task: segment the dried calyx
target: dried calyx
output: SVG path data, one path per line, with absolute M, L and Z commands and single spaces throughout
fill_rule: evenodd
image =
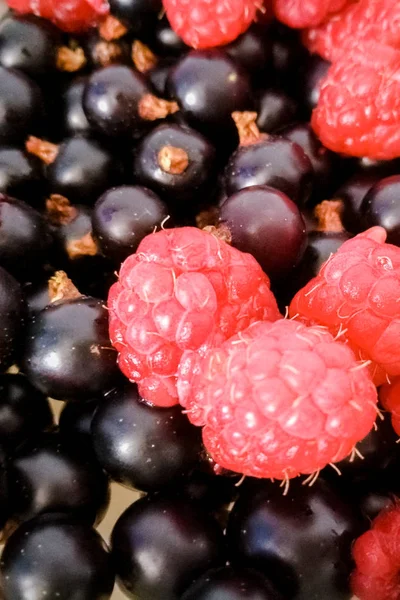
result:
M 249 145 L 268 139 L 268 134 L 261 132 L 256 123 L 258 116 L 257 112 L 251 111 L 234 111 L 231 116 L 235 123 L 239 135 L 240 145 L 243 146 Z
M 55 225 L 65 225 L 73 221 L 76 217 L 78 213 L 77 209 L 73 206 L 72 206 L 67 198 L 61 195 L 57 194 L 52 194 L 46 201 L 46 210 L 47 216 L 51 223 Z
M 98 247 L 93 237 L 91 232 L 87 232 L 82 238 L 78 239 L 74 239 L 69 241 L 66 246 L 67 253 L 70 259 L 76 259 L 85 256 L 96 256 L 99 252 Z
M 185 172 L 189 164 L 189 157 L 186 151 L 183 148 L 167 145 L 160 149 L 158 156 L 158 163 L 162 170 L 168 174 L 179 175 Z
M 102 38 L 107 41 L 111 41 L 119 39 L 125 35 L 128 31 L 126 27 L 115 17 L 112 15 L 107 15 L 100 25 L 99 29 L 99 33 Z
M 56 63 L 57 69 L 61 71 L 70 72 L 76 72 L 83 68 L 86 64 L 87 60 L 83 50 L 80 46 L 76 45 L 75 47 L 66 46 L 62 46 L 58 49 Z
M 146 73 L 157 65 L 158 61 L 157 56 L 150 50 L 151 49 L 139 40 L 135 40 L 132 45 L 132 50 L 131 54 L 132 60 L 137 70 L 142 73 Z
M 48 291 L 51 304 L 58 301 L 63 301 L 78 298 L 82 296 L 82 295 L 72 282 L 64 271 L 58 271 L 49 279 L 48 286 Z
M 141 99 L 139 103 L 138 110 L 139 115 L 142 119 L 150 121 L 166 118 L 168 115 L 173 114 L 179 111 L 179 107 L 177 103 L 178 102 L 165 100 L 151 94 L 145 94 Z
M 30 136 L 26 142 L 25 145 L 27 152 L 36 156 L 42 160 L 46 165 L 52 164 L 55 160 L 58 154 L 59 146 L 50 142 L 41 139 L 34 136 Z
M 326 200 L 317 205 L 314 210 L 314 216 L 316 217 L 317 221 L 316 231 L 327 232 L 341 232 L 345 231 L 342 221 L 341 216 L 343 213 L 343 204 L 342 200 L 336 199 L 331 200 Z
M 112 41 L 108 42 L 108 41 L 103 40 L 98 42 L 95 46 L 93 50 L 93 57 L 95 61 L 103 67 L 108 66 L 115 63 L 122 55 L 122 50 L 120 45 Z

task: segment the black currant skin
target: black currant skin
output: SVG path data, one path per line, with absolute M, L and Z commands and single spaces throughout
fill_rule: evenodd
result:
M 129 64 L 131 61 L 131 46 L 124 37 L 106 42 L 101 36 L 98 29 L 93 29 L 86 34 L 83 43 L 83 48 L 91 69 L 100 68 L 116 64 Z
M 111 346 L 108 334 L 108 312 L 101 300 L 89 297 L 84 297 L 71 300 L 57 302 L 47 307 L 33 318 L 27 328 L 25 349 L 23 359 L 23 370 L 35 387 L 52 398 L 63 400 L 85 400 L 91 397 L 95 397 L 112 388 L 118 375 L 115 350 Z
M 272 58 L 272 50 L 270 38 L 264 25 L 253 24 L 246 32 L 241 35 L 234 41 L 223 47 L 224 51 L 238 64 L 253 76 L 262 73 L 271 62 Z
M 253 255 L 268 275 L 275 280 L 281 278 L 299 262 L 306 247 L 307 240 L 305 224 L 299 209 L 284 193 L 268 186 L 253 186 L 242 190 L 226 199 L 220 208 L 220 221 L 230 232 L 232 245 L 242 251 Z
M 62 43 L 62 36 L 60 31 L 47 20 L 31 15 L 8 15 L 0 22 L 0 64 L 4 67 L 16 69 L 34 78 L 48 75 L 56 69 L 57 53 L 58 48 Z
M 111 13 L 126 23 L 130 30 L 136 33 L 147 33 L 148 30 L 152 31 L 157 22 L 158 18 L 162 15 L 163 9 L 161 0 L 110 0 L 109 4 L 110 4 Z
M 0 146 L 0 192 L 24 200 L 33 207 L 37 207 L 41 205 L 43 201 L 43 175 L 41 163 L 38 159 L 28 154 L 19 148 L 11 146 Z
M 208 570 L 224 564 L 226 555 L 223 535 L 219 525 L 198 506 L 187 501 L 160 495 L 144 497 L 131 505 L 121 516 L 114 527 L 111 538 L 112 552 L 118 576 L 129 596 L 141 600 L 178 600 L 183 592 L 191 585 L 194 580 Z
M 25 304 L 20 285 L 7 271 L 0 267 L 0 370 L 3 371 L 7 369 L 19 355 L 23 338 L 25 314 Z
M 104 542 L 98 533 L 89 526 L 63 514 L 46 514 L 33 519 L 19 527 L 7 541 L 1 560 L 1 569 L 4 600 L 42 600 L 46 598 L 54 600 L 107 600 L 111 597 L 115 576 L 110 555 Z
M 299 32 L 294 30 L 279 23 L 275 22 L 273 28 L 270 29 L 268 35 L 272 44 L 272 75 L 278 84 L 278 87 L 294 88 L 297 78 L 299 70 L 305 58 L 306 54 L 305 48 L 301 43 Z
M 231 550 L 233 565 L 257 569 L 274 583 L 286 598 L 296 600 L 348 600 L 350 594 L 348 578 L 352 568 L 350 557 L 352 543 L 362 530 L 363 525 L 357 514 L 327 483 L 320 479 L 311 487 L 302 485 L 302 480 L 291 480 L 287 495 L 282 495 L 282 488 L 276 483 L 251 481 L 244 487 L 231 515 L 227 530 L 228 546 Z
M 5 451 L 0 446 L 0 529 L 2 529 L 9 517 L 9 497 L 8 488 L 7 457 Z M 1 581 L 0 583 L 0 590 L 1 588 Z
M 150 70 L 146 74 L 149 80 L 155 91 L 159 96 L 169 98 L 168 79 L 170 70 L 176 62 L 174 59 L 170 59 L 166 58 L 168 59 L 161 60 Z
M 94 235 L 104 255 L 120 265 L 127 257 L 135 252 L 139 244 L 145 236 L 151 233 L 160 226 L 169 216 L 166 204 L 151 190 L 140 186 L 121 186 L 107 190 L 96 203 L 93 210 L 92 222 Z
M 145 491 L 156 491 L 181 479 L 192 470 L 199 458 L 201 450 L 200 431 L 191 425 L 179 406 L 168 408 L 159 408 L 147 405 L 138 394 L 136 385 L 128 383 L 121 388 L 117 388 L 103 399 L 97 410 L 92 423 L 92 435 L 94 447 L 98 461 L 114 480 L 127 486 Z
M 72 80 L 63 91 L 62 97 L 63 127 L 66 133 L 70 135 L 90 135 L 92 131 L 91 126 L 88 121 L 83 108 L 83 96 L 88 77 L 86 76 L 80 76 Z
M 109 496 L 108 477 L 91 455 L 81 453 L 79 446 L 73 447 L 73 443 L 66 443 L 60 433 L 41 433 L 18 448 L 14 453 L 9 463 L 9 493 L 13 518 L 17 521 L 25 521 L 40 514 L 62 512 L 73 515 L 91 524 L 100 522 L 108 506 Z
M 238 490 L 236 485 L 241 478 L 234 476 L 226 476 L 214 474 L 201 469 L 203 465 L 192 471 L 185 479 L 182 483 L 173 482 L 168 491 L 172 496 L 174 494 L 180 497 L 189 499 L 190 501 L 198 503 L 204 510 L 211 511 L 215 511 L 230 503 L 237 495 Z
M 323 80 L 326 76 L 331 63 L 323 59 L 317 55 L 308 56 L 300 69 L 299 81 L 297 94 L 307 113 L 307 118 L 311 113 L 312 111 L 317 105 L 320 93 L 320 87 Z
M 46 272 L 44 279 L 40 278 L 36 281 L 26 283 L 23 289 L 26 305 L 27 312 L 30 317 L 34 316 L 50 304 L 51 300 L 49 292 L 49 278 L 55 273 L 51 271 L 48 275 Z
M 158 19 L 157 23 L 154 28 L 149 43 L 156 54 L 162 57 L 177 57 L 190 49 L 183 41 L 173 29 L 172 29 L 166 16 L 161 19 Z
M 231 156 L 224 172 L 224 180 L 227 194 L 231 195 L 245 188 L 253 186 L 267 185 L 283 192 L 298 206 L 304 205 L 311 193 L 314 176 L 313 168 L 309 158 L 298 144 L 282 137 L 268 136 L 268 138 L 249 145 L 240 146 Z
M 400 246 L 400 209 L 399 205 L 400 181 L 400 175 L 394 175 L 386 178 L 379 181 L 368 191 L 363 200 L 360 211 L 362 218 L 363 229 L 367 229 L 374 226 L 380 226 L 385 228 L 387 232 L 387 243 Z
M 11 69 L 0 67 L 0 144 L 20 143 L 27 136 L 36 132 L 41 119 L 43 115 L 43 101 L 40 89 L 36 84 L 21 72 Z
M 247 569 L 242 569 L 234 570 L 228 566 L 223 568 L 212 570 L 206 573 L 198 580 L 186 591 L 181 600 L 283 600 L 283 598 L 271 584 L 271 583 L 258 573 Z
M 271 133 L 288 125 L 293 122 L 296 118 L 298 108 L 295 100 L 282 90 L 278 89 L 269 88 L 259 92 L 258 103 L 258 114 L 257 125 L 262 132 Z
M 0 376 L 0 444 L 8 450 L 11 450 L 21 443 L 42 431 L 50 428 L 53 424 L 53 416 L 47 398 L 30 384 L 26 377 L 21 374 L 5 374 Z
M 90 399 L 81 403 L 66 403 L 60 415 L 59 422 L 59 431 L 66 444 L 71 444 L 76 447 L 79 447 L 81 451 L 93 452 L 93 442 L 91 434 L 91 423 L 96 410 L 101 400 L 95 399 Z

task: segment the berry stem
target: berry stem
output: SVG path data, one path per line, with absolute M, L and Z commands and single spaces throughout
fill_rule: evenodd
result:
M 67 245 L 67 253 L 70 259 L 74 259 L 79 258 L 83 256 L 94 256 L 98 254 L 98 248 L 96 243 L 90 231 L 82 237 L 82 238 L 70 241 Z
M 69 72 L 73 73 L 78 71 L 85 66 L 87 61 L 84 52 L 82 48 L 78 46 L 74 48 L 71 48 L 67 46 L 62 46 L 58 49 L 57 56 L 56 65 L 58 70 L 65 72 Z
M 168 145 L 161 148 L 158 154 L 158 163 L 162 170 L 167 173 L 177 175 L 183 174 L 186 170 L 189 164 L 189 159 L 188 155 L 184 149 Z
M 260 132 L 260 131 L 256 123 L 258 116 L 257 112 L 249 111 L 236 111 L 231 114 L 238 131 L 240 143 L 241 146 L 251 145 L 268 138 L 268 134 Z
M 107 15 L 100 25 L 99 30 L 100 36 L 105 40 L 109 42 L 115 40 L 119 39 L 125 35 L 128 31 L 126 27 L 113 15 Z
M 132 45 L 132 49 L 131 56 L 133 62 L 137 70 L 142 73 L 146 73 L 157 65 L 158 61 L 157 57 L 150 49 L 150 48 L 138 40 L 135 40 Z
M 345 231 L 341 218 L 343 210 L 343 201 L 338 199 L 339 200 L 325 200 L 316 206 L 314 210 L 314 215 L 317 220 L 317 224 L 316 231 L 327 232 L 341 232 Z
M 122 55 L 122 51 L 119 45 L 113 42 L 109 42 L 102 40 L 97 43 L 94 48 L 93 55 L 94 59 L 101 65 L 105 67 L 112 64 Z
M 59 146 L 50 142 L 41 139 L 34 136 L 29 136 L 28 140 L 26 141 L 25 146 L 27 152 L 36 156 L 42 160 L 46 165 L 52 164 L 55 160 L 58 154 Z
M 49 295 L 51 303 L 56 302 L 62 300 L 67 300 L 81 297 L 82 295 L 64 271 L 58 271 L 49 279 L 48 286 Z
M 179 107 L 177 103 L 178 102 L 161 99 L 151 94 L 146 94 L 140 99 L 138 110 L 139 114 L 142 119 L 151 121 L 164 118 L 179 111 Z
M 76 208 L 71 205 L 68 199 L 61 195 L 57 194 L 52 194 L 46 201 L 46 212 L 49 219 L 53 224 L 58 225 L 65 225 L 73 221 L 77 217 L 77 212 Z

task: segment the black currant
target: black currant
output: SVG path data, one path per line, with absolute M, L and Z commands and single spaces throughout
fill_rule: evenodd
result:
M 9 501 L 7 465 L 8 463 L 6 454 L 4 450 L 0 447 L 0 528 L 2 529 L 7 521 L 9 517 Z
M 315 108 L 318 102 L 320 91 L 320 86 L 327 73 L 331 63 L 316 55 L 307 57 L 300 70 L 298 90 L 298 95 L 301 102 L 305 108 L 308 116 L 310 115 L 312 110 Z
M 17 147 L 7 146 L 2 146 L 0 149 L 0 192 L 12 196 L 22 199 L 32 206 L 36 207 L 40 206 L 43 200 L 43 176 L 41 163 L 35 158 Z
M 369 189 L 362 202 L 360 212 L 361 212 L 363 228 L 367 229 L 374 226 L 381 226 L 385 228 L 387 232 L 387 242 L 391 244 L 400 245 L 400 208 L 398 204 L 398 197 L 400 190 L 400 175 L 395 175 L 385 178 L 379 181 Z
M 66 444 L 71 444 L 80 448 L 81 451 L 93 452 L 93 446 L 91 432 L 91 425 L 94 414 L 99 404 L 103 400 L 94 399 L 90 399 L 80 403 L 66 403 L 60 415 L 59 422 L 59 428 L 60 434 L 64 439 Z
M 157 54 L 164 58 L 169 56 L 176 57 L 189 50 L 189 48 L 171 27 L 166 16 L 162 17 L 164 18 L 158 20 L 151 37 L 151 46 Z
M 248 73 L 254 76 L 263 72 L 270 65 L 272 57 L 272 46 L 270 38 L 265 27 L 258 24 L 253 24 L 246 32 L 241 35 L 234 41 L 224 47 L 224 51 L 238 64 L 242 66 Z
M 23 339 L 25 312 L 25 305 L 20 285 L 6 270 L 0 267 L 0 313 L 1 317 L 0 324 L 0 370 L 3 371 L 7 369 L 18 356 L 20 352 Z
M 90 135 L 92 129 L 86 117 L 83 107 L 83 97 L 84 91 L 87 81 L 87 76 L 81 76 L 72 80 L 63 91 L 62 98 L 63 124 L 65 132 L 70 135 L 80 134 L 83 135 Z
M 298 108 L 295 100 L 282 90 L 274 88 L 263 90 L 259 93 L 258 102 L 259 106 L 258 111 L 257 125 L 261 131 L 268 133 L 276 131 L 292 123 L 296 118 Z
M 129 26 L 130 30 L 136 33 L 141 33 L 154 30 L 152 29 L 156 24 L 159 17 L 162 13 L 162 4 L 161 0 L 110 0 L 110 7 L 112 14 L 119 18 Z

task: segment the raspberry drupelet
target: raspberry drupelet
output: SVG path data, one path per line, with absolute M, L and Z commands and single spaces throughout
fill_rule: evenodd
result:
M 300 28 L 315 27 L 324 21 L 329 17 L 336 14 L 354 0 L 274 0 L 274 8 L 276 16 L 280 21 L 293 28 Z
M 385 384 L 380 388 L 379 393 L 379 397 L 383 407 L 390 412 L 391 418 L 391 423 L 394 430 L 399 437 L 400 435 L 400 378 L 396 378 L 391 384 Z
M 119 365 L 122 371 L 130 380 L 138 383 L 140 393 L 148 401 L 159 406 L 169 406 L 178 403 L 176 384 L 177 371 L 183 352 L 188 358 L 198 350 L 201 354 L 209 348 L 219 344 L 257 320 L 277 320 L 280 316 L 275 299 L 269 288 L 269 280 L 253 257 L 237 250 L 208 232 L 190 227 L 159 231 L 147 236 L 140 244 L 136 253 L 127 258 L 121 268 L 118 282 L 111 287 L 108 300 L 110 320 L 110 339 L 119 353 Z
M 96 25 L 109 11 L 109 6 L 107 0 L 7 0 L 8 6 L 21 14 L 35 14 L 51 21 L 61 29 L 68 32 L 79 32 L 84 31 Z
M 290 479 L 300 474 L 311 474 L 348 456 L 357 444 L 371 429 L 376 417 L 377 393 L 366 368 L 356 358 L 348 346 L 335 340 L 327 330 L 316 326 L 308 327 L 295 321 L 281 319 L 275 322 L 258 322 L 209 352 L 198 362 L 191 378 L 189 392 L 181 400 L 192 423 L 203 427 L 203 442 L 212 459 L 220 466 L 245 475 L 262 478 Z
M 398 342 L 400 334 L 400 247 L 385 243 L 386 233 L 382 227 L 374 227 L 344 243 L 339 249 L 322 267 L 319 274 L 297 293 L 290 305 L 290 315 L 308 324 L 316 324 L 324 326 L 334 335 L 340 335 L 341 341 L 347 341 L 359 359 L 370 361 L 370 370 L 376 386 L 400 374 L 400 346 Z

